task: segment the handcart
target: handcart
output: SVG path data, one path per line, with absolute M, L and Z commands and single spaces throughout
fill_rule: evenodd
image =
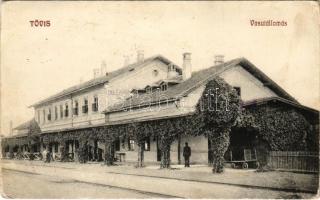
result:
M 256 149 L 244 149 L 243 152 L 243 158 L 241 159 L 235 160 L 237 159 L 233 159 L 232 152 L 232 150 L 229 151 L 230 155 L 229 154 L 230 160 L 228 161 L 225 162 L 227 163 L 231 163 L 231 167 L 234 168 L 240 168 L 245 169 L 249 168 L 249 166 L 253 168 L 257 168 L 259 167 L 259 163 L 257 159 L 257 156 Z

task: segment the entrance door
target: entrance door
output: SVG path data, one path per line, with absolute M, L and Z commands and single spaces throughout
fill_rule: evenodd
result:
M 211 143 L 209 139 L 208 140 L 208 164 L 213 164 L 213 159 L 212 155 L 213 153 L 211 149 L 212 144 Z
M 157 146 L 157 161 L 161 161 L 161 151 L 159 147 L 159 142 L 158 138 L 156 138 Z

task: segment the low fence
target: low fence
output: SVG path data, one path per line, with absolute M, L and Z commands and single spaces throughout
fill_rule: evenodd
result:
M 271 168 L 281 170 L 288 171 L 309 172 L 319 172 L 319 154 L 318 152 L 296 151 L 273 151 L 269 152 L 269 159 L 268 164 Z

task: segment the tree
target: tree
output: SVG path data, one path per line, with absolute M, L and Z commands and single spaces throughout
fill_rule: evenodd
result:
M 184 127 L 184 126 L 186 122 L 184 118 L 170 118 L 172 119 L 167 119 L 159 121 L 156 122 L 154 126 L 156 127 L 157 136 L 159 140 L 159 148 L 161 152 L 161 157 L 160 168 L 170 168 L 171 165 L 170 154 L 171 145 L 173 142 L 175 140 L 182 134 L 186 127 Z
M 151 136 L 152 132 L 152 126 L 150 126 L 150 123 L 146 122 L 139 122 L 135 123 L 132 123 L 127 125 L 127 135 L 135 141 L 138 147 L 138 159 L 136 167 L 144 167 L 144 157 L 145 143 L 147 138 Z
M 113 140 L 109 138 L 108 137 L 105 141 L 105 163 L 107 166 L 111 166 L 114 165 L 114 149 Z

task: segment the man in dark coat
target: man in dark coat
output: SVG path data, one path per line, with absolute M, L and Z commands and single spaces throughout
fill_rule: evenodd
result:
M 189 162 L 191 161 L 189 161 L 191 154 L 191 148 L 189 147 L 187 142 L 186 141 L 185 146 L 183 150 L 183 154 L 185 161 L 185 167 L 190 167 L 190 163 Z

